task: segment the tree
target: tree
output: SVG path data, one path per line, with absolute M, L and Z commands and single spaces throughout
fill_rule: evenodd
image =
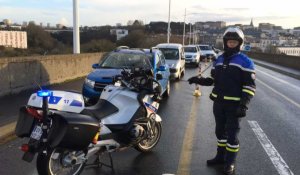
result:
M 93 40 L 87 43 L 83 44 L 81 48 L 82 52 L 87 52 L 85 53 L 94 52 L 107 52 L 112 50 L 116 47 L 115 44 L 108 40 L 102 39 L 100 40 Z
M 44 50 L 44 51 L 48 50 L 48 51 L 53 49 L 55 45 L 55 41 L 48 32 L 44 31 L 41 27 L 34 25 L 36 24 L 31 23 L 27 26 L 26 30 L 27 32 L 28 44 L 29 48 L 35 49 L 38 50 Z
M 135 30 L 131 32 L 127 35 L 127 36 L 118 41 L 117 44 L 118 46 L 123 45 L 124 45 L 128 46 L 132 48 L 136 48 L 141 46 L 145 39 L 145 36 L 144 31 L 140 30 Z

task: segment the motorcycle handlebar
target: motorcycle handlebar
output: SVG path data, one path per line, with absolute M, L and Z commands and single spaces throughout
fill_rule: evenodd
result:
M 156 93 L 161 94 L 162 88 L 160 84 L 157 80 L 154 79 L 152 70 L 145 70 L 138 68 L 137 70 L 136 68 L 131 70 L 130 72 L 124 68 L 120 75 L 116 75 L 113 79 L 113 81 L 114 83 L 118 81 L 122 82 L 121 83 L 121 86 L 124 86 L 132 90 L 136 90 L 138 91 L 142 90 L 146 90 L 152 93 Z M 154 84 L 152 83 L 156 83 L 158 86 L 157 85 L 154 89 L 153 86 Z

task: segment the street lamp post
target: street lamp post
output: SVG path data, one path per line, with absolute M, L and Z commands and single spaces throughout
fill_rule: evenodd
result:
M 167 31 L 168 29 L 167 34 L 167 43 L 169 43 L 170 39 L 170 12 L 171 4 L 171 0 L 169 0 L 169 9 L 168 22 L 168 27 Z
M 73 0 L 73 53 L 75 54 L 79 54 L 80 52 L 80 45 L 79 28 L 79 19 L 78 4 L 78 0 Z
M 192 32 L 191 34 L 192 30 L 192 27 L 190 22 L 190 28 L 189 41 L 189 46 L 191 43 L 191 39 L 192 35 L 191 37 Z
M 183 46 L 185 43 L 185 27 L 186 13 L 186 9 L 185 9 L 184 22 L 183 35 Z

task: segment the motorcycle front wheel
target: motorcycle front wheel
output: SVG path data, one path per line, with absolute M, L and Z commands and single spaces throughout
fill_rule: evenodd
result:
M 135 147 L 135 149 L 141 152 L 148 152 L 152 150 L 157 144 L 161 136 L 162 130 L 162 126 L 160 122 L 155 122 L 154 127 L 153 125 L 151 134 L 148 134 L 148 137 L 145 139 L 140 141 Z
M 55 149 L 47 152 L 47 154 L 41 153 L 38 155 L 36 164 L 37 166 L 37 170 L 39 175 L 79 175 L 82 171 L 84 167 L 85 163 L 86 162 L 77 163 L 76 160 L 76 155 L 80 154 L 82 152 L 75 152 L 67 150 L 61 149 Z

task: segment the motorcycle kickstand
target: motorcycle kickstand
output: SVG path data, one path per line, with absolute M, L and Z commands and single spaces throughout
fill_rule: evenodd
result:
M 95 163 L 87 164 L 86 167 L 93 166 L 98 166 L 96 167 L 101 168 L 103 166 L 110 168 L 111 168 L 113 173 L 115 173 L 113 162 L 113 160 L 110 152 L 109 151 L 108 156 L 109 154 L 110 164 L 106 164 L 106 163 L 100 161 L 100 154 L 99 154 L 94 162 Z

